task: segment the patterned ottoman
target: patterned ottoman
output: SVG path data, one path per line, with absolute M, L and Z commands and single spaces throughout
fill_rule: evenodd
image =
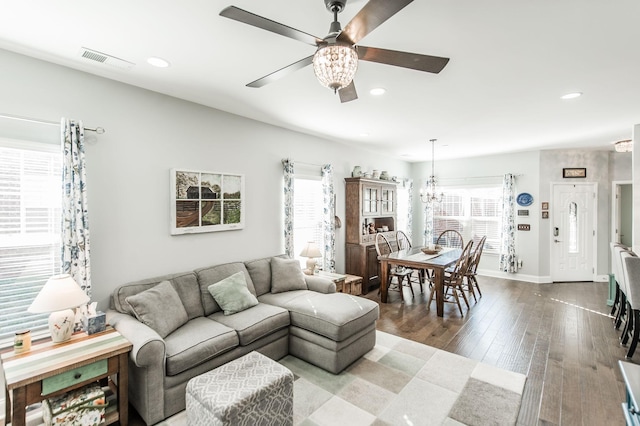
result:
M 189 426 L 248 425 L 293 425 L 293 374 L 287 368 L 265 356 L 255 351 L 192 379 L 188 382 L 186 390 L 186 402 L 187 422 Z

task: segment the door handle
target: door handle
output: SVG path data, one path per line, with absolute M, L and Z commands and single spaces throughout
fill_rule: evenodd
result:
M 554 239 L 554 242 L 556 243 L 563 242 L 561 240 Z

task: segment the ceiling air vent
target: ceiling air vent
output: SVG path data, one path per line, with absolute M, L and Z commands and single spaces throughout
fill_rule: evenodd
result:
M 83 47 L 79 50 L 79 56 L 83 58 L 88 60 L 105 64 L 113 66 L 118 68 L 125 69 L 131 69 L 135 64 L 131 62 L 97 51 Z

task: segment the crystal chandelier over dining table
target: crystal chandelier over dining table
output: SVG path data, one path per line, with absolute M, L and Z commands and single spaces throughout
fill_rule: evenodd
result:
M 438 190 L 437 185 L 437 181 L 435 177 L 435 159 L 434 152 L 436 139 L 429 139 L 432 145 L 431 170 L 431 174 L 425 183 L 425 187 L 420 189 L 420 198 L 423 203 L 440 203 L 444 198 L 444 193 Z

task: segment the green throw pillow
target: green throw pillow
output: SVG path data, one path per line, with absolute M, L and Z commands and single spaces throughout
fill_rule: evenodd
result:
M 231 315 L 240 312 L 256 305 L 259 303 L 256 297 L 249 291 L 245 278 L 244 272 L 240 271 L 218 282 L 208 286 L 208 290 L 226 315 Z
M 188 321 L 188 316 L 183 304 L 178 294 L 169 281 L 163 281 L 155 286 L 138 294 L 127 297 L 125 300 L 131 307 L 137 319 L 157 332 L 163 339 L 172 332 L 184 324 Z
M 295 259 L 285 259 L 277 257 L 273 257 L 271 260 L 271 293 L 277 293 L 295 290 L 306 290 L 308 289 L 299 261 Z

